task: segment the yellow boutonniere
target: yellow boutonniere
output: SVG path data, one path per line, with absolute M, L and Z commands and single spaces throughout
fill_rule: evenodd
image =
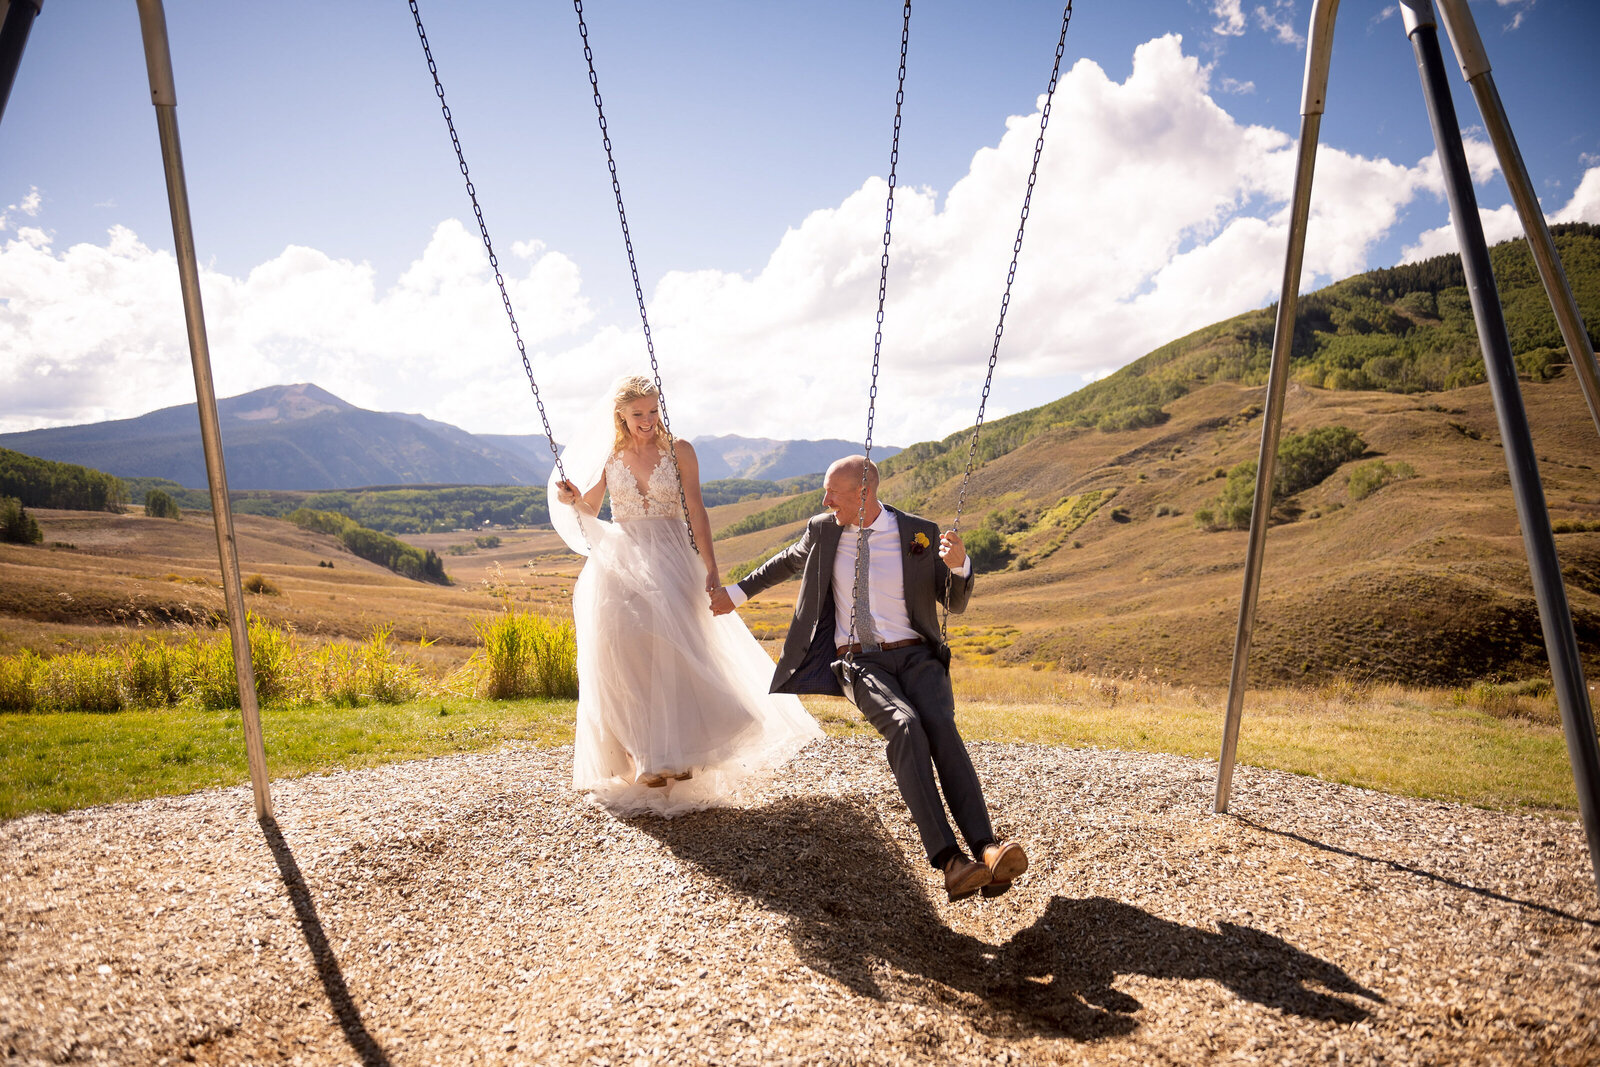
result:
M 914 554 L 920 554 L 928 548 L 931 543 L 925 533 L 917 532 L 913 537 L 911 551 Z

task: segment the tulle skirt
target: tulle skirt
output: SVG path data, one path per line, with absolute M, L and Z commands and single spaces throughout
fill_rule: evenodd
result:
M 610 523 L 584 522 L 591 554 L 576 584 L 573 603 L 578 646 L 579 696 L 575 742 L 574 785 L 617 813 L 652 813 L 668 816 L 730 802 L 822 733 L 796 696 L 768 693 L 774 664 L 737 615 L 712 616 L 704 586 L 705 570 L 689 543 L 682 520 L 642 518 Z M 693 776 L 653 787 L 640 783 L 641 776 L 687 774 Z

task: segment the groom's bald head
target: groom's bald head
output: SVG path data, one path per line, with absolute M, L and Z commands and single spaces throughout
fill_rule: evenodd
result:
M 876 464 L 860 454 L 840 458 L 831 464 L 825 476 L 825 484 L 833 480 L 836 475 L 853 479 L 858 485 L 862 480 L 864 466 L 866 484 L 869 490 L 875 492 L 879 483 L 879 472 Z
M 842 526 L 855 525 L 862 517 L 868 525 L 876 520 L 880 506 L 877 499 L 879 475 L 876 465 L 862 455 L 853 455 L 836 460 L 825 473 L 823 505 L 834 513 L 836 521 Z

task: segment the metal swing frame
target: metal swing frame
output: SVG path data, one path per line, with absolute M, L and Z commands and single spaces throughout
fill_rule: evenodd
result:
M 1595 878 L 1600 887 L 1600 746 L 1522 397 L 1444 65 L 1432 0 L 1400 0 L 1405 29 L 1416 55 L 1431 125 L 1445 174 L 1447 193 L 1498 421 L 1539 612 Z M 1274 335 L 1244 577 L 1213 810 L 1220 814 L 1228 810 L 1267 528 L 1270 520 L 1276 452 L 1281 428 L 1305 244 L 1313 171 L 1328 77 L 1338 0 L 1318 0 L 1311 15 L 1300 134 L 1286 258 Z M 1594 353 L 1494 83 L 1485 50 L 1465 0 L 1440 0 L 1441 12 L 1462 71 L 1474 91 L 1596 427 L 1600 431 L 1600 380 Z
M 275 819 L 266 764 L 237 551 L 199 281 L 199 275 L 176 112 L 177 98 L 162 0 L 136 0 L 151 96 L 156 113 L 191 360 L 223 590 L 240 701 L 242 724 L 256 818 L 265 825 Z M 33 21 L 41 13 L 43 0 L 0 0 L 0 118 L 3 114 Z

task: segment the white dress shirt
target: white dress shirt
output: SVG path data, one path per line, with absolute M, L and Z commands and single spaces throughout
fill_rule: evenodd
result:
M 921 637 L 911 626 L 905 600 L 902 550 L 898 521 L 887 508 L 880 508 L 880 513 L 868 527 L 869 560 L 868 587 L 873 627 L 880 644 Z M 850 641 L 850 633 L 859 527 L 847 524 L 843 528 L 833 564 L 832 587 L 835 610 L 834 644 L 839 647 Z M 736 608 L 748 598 L 736 583 L 725 587 Z M 963 579 L 972 572 L 969 556 L 954 574 Z

